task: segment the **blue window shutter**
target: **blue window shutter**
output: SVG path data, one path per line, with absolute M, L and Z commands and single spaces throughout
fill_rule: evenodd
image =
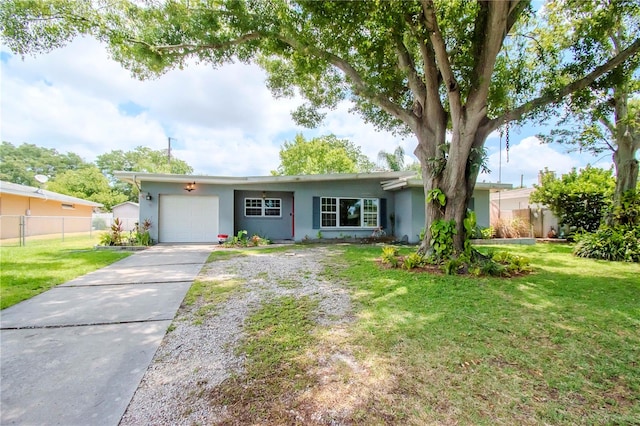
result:
M 313 197 L 312 206 L 312 229 L 320 229 L 320 197 Z
M 379 201 L 380 215 L 380 227 L 382 228 L 386 228 L 387 226 L 387 199 L 382 197 Z

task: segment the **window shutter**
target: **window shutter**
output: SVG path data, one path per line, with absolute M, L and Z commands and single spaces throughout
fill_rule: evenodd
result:
M 380 219 L 380 224 L 379 224 L 382 229 L 387 228 L 387 199 L 382 197 L 379 201 L 379 205 L 380 211 L 379 209 Z
M 320 197 L 313 197 L 312 204 L 312 229 L 320 229 Z

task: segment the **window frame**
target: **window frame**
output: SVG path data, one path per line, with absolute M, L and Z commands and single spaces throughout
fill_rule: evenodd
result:
M 320 229 L 375 229 L 380 227 L 381 220 L 380 216 L 381 202 L 381 198 L 365 197 L 355 197 L 345 196 L 341 197 L 327 196 L 321 196 L 319 208 Z M 355 200 L 359 205 L 360 212 L 359 217 L 360 225 L 340 225 L 340 216 L 341 200 Z M 375 225 L 365 225 L 365 216 L 369 218 L 366 222 L 370 222 L 373 212 L 364 210 L 367 204 L 371 206 L 375 206 Z M 335 225 L 325 225 L 326 222 L 335 223 Z M 372 203 L 366 203 L 371 200 Z M 330 207 L 333 209 L 326 209 Z
M 282 198 L 270 198 L 248 197 L 244 197 L 244 216 L 248 218 L 282 218 Z M 247 214 L 248 209 L 254 211 L 260 210 L 260 214 Z M 253 205 L 247 206 L 247 201 L 254 202 L 259 201 L 259 207 L 257 204 Z M 266 202 L 273 202 L 275 201 L 277 205 L 276 207 L 270 205 Z M 267 211 L 276 211 L 277 210 L 278 214 L 267 214 Z

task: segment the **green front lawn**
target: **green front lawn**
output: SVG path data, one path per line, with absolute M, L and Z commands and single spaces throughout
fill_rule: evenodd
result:
M 112 251 L 97 251 L 92 248 L 98 243 L 98 236 L 92 238 L 86 237 L 79 237 L 67 238 L 64 242 L 59 240 L 29 240 L 26 246 L 0 247 L 0 269 L 1 273 L 0 290 L 0 310 L 43 292 L 57 285 L 105 266 L 130 255 L 130 252 Z
M 640 265 L 589 260 L 572 257 L 569 246 L 539 245 L 533 246 L 510 246 L 509 251 L 530 257 L 536 272 L 522 278 L 504 279 L 437 276 L 373 268 L 372 263 L 380 249 L 349 248 L 346 253 L 347 266 L 334 275 L 350 284 L 359 307 L 358 318 L 349 340 L 361 360 L 375 359 L 377 367 L 394 379 L 380 387 L 379 413 L 366 421 L 381 422 L 386 416 L 416 424 L 630 424 L 640 419 Z
M 497 247 L 530 257 L 535 270 L 532 275 L 509 279 L 435 275 L 379 268 L 374 260 L 380 257 L 381 247 L 355 246 L 333 247 L 342 254 L 326 258 L 326 278 L 343 282 L 350 291 L 354 305 L 353 322 L 336 327 L 309 326 L 315 308 L 304 299 L 265 305 L 247 321 L 246 337 L 241 350 L 247 354 L 246 375 L 235 376 L 210 394 L 211 404 L 228 406 L 231 414 L 251 423 L 293 424 L 300 421 L 327 425 L 333 419 L 342 424 L 463 424 L 467 425 L 610 424 L 636 424 L 640 418 L 640 265 L 589 260 L 572 257 L 569 246 L 542 245 Z M 403 248 L 402 255 L 414 249 Z

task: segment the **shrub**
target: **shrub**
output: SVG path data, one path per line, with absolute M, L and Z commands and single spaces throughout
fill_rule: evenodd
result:
M 425 257 L 420 254 L 416 252 L 410 254 L 405 257 L 403 263 L 403 267 L 408 270 L 414 269 L 425 265 Z
M 151 222 L 149 219 L 145 219 L 141 225 L 136 223 L 130 239 L 133 244 L 141 246 L 147 246 L 151 245 L 152 240 L 151 239 L 149 230 L 151 227 Z
M 621 195 L 620 202 L 611 209 L 610 215 L 613 225 L 632 226 L 640 226 L 640 191 L 630 190 Z
M 480 230 L 480 234 L 482 239 L 490 239 L 494 237 L 495 233 L 495 231 L 493 227 L 491 226 L 487 228 L 481 228 Z
M 640 262 L 640 226 L 620 226 L 612 227 L 604 226 L 593 233 L 587 233 L 577 236 L 577 243 L 574 248 L 573 252 L 575 256 L 613 261 Z
M 115 218 L 111 226 L 109 231 L 101 236 L 100 241 L 101 244 L 107 246 L 118 246 L 123 244 L 123 227 L 122 222 L 119 218 Z
M 517 217 L 514 217 L 509 219 L 501 218 L 498 219 L 494 222 L 493 227 L 495 230 L 495 236 L 498 238 L 518 238 L 528 236 L 530 232 L 528 223 L 521 218 Z
M 452 258 L 446 261 L 442 267 L 443 272 L 448 275 L 455 275 L 465 267 L 467 262 L 461 255 L 460 257 Z
M 382 248 L 382 252 L 381 261 L 383 264 L 387 264 L 393 267 L 397 267 L 399 262 L 398 257 L 398 248 L 391 246 L 386 246 Z

